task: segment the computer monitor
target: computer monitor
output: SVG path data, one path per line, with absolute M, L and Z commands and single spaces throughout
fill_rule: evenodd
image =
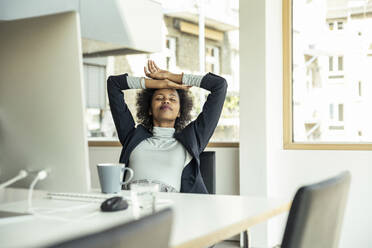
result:
M 37 183 L 36 188 L 52 191 L 63 192 L 87 192 L 90 188 L 90 175 L 89 170 L 87 136 L 84 118 L 85 102 L 83 91 L 82 55 L 79 16 L 74 12 L 10 21 L 0 22 L 0 148 L 0 183 L 17 175 L 22 168 L 33 172 L 42 169 L 49 169 L 49 174 L 46 179 Z M 28 188 L 35 174 L 12 185 L 15 187 Z

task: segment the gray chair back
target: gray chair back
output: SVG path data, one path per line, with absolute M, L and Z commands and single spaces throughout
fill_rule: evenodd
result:
M 215 155 L 215 151 L 203 151 L 200 155 L 200 169 L 202 177 L 209 194 L 215 194 L 216 192 L 216 164 L 215 166 L 216 160 Z
M 169 240 L 171 228 L 172 216 L 172 210 L 168 208 L 153 214 L 128 223 L 122 224 L 100 232 L 80 237 L 50 246 L 54 248 L 100 248 L 104 247 L 117 248 L 143 248 L 147 247 L 156 248 L 165 248 L 169 247 Z
M 337 176 L 314 184 L 302 187 L 296 192 L 289 214 L 281 247 L 284 248 L 334 248 L 338 247 L 345 208 L 347 200 L 351 177 L 349 172 L 343 172 Z

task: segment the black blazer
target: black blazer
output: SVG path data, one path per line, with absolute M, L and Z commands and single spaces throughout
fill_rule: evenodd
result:
M 181 183 L 181 192 L 190 193 L 208 193 L 202 178 L 200 171 L 200 160 L 199 155 L 206 147 L 218 123 L 222 110 L 226 95 L 227 87 L 227 83 L 225 79 L 212 73 L 208 73 L 202 79 L 200 87 L 210 91 L 207 100 L 204 105 L 202 111 L 195 120 L 188 124 L 182 131 L 175 133 L 174 137 L 183 145 L 193 158 L 184 168 L 182 172 Z M 125 102 L 122 90 L 129 89 L 127 81 L 128 73 L 115 76 L 110 76 L 107 81 L 107 89 L 111 111 L 118 135 L 120 141 L 123 146 L 120 157 L 120 163 L 124 163 L 128 166 L 130 154 L 138 144 L 147 138 L 151 137 L 153 134 L 142 125 L 135 126 L 134 120 Z

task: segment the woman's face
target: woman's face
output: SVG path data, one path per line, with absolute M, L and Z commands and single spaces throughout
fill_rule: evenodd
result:
M 152 101 L 150 113 L 151 114 L 153 115 L 153 119 L 157 121 L 158 122 L 168 122 L 173 121 L 178 117 L 180 116 L 180 101 L 179 96 L 177 90 L 173 89 L 158 89 L 160 90 L 156 90 L 152 98 Z

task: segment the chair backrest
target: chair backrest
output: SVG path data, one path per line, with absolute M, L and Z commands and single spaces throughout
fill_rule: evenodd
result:
M 117 248 L 143 248 L 147 247 L 158 248 L 165 248 L 169 247 L 169 240 L 171 228 L 172 216 L 172 210 L 168 208 L 154 214 L 146 216 L 140 219 L 128 223 L 122 224 L 100 232 L 80 237 L 50 246 L 54 248 L 100 248 L 104 247 Z
M 215 155 L 215 151 L 205 151 L 200 154 L 200 168 L 202 177 L 209 194 L 215 194 L 216 192 L 216 167 L 215 163 L 216 163 Z
M 295 196 L 289 213 L 281 247 L 284 248 L 307 248 L 312 247 L 323 248 L 333 248 L 338 247 L 345 207 L 347 200 L 351 177 L 349 172 L 343 172 L 337 176 L 311 185 L 301 187 L 297 192 Z

